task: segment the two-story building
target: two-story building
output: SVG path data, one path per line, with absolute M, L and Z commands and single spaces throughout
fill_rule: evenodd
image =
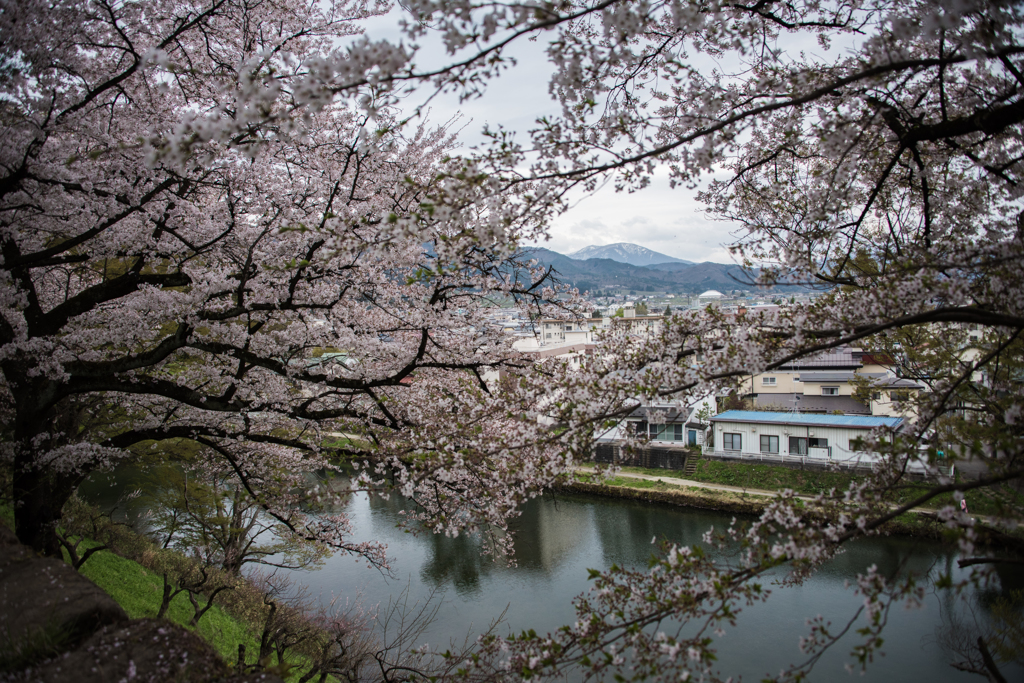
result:
M 567 320 L 552 318 L 539 319 L 535 323 L 537 344 L 541 347 L 557 346 L 567 344 L 591 343 L 595 342 L 595 333 L 601 330 L 608 330 L 611 326 L 610 319 L 606 317 L 596 318 L 593 317 L 575 320 Z
M 757 409 L 819 414 L 832 413 L 902 417 L 913 417 L 909 398 L 925 387 L 915 382 L 897 377 L 890 369 L 891 360 L 853 347 L 842 347 L 831 351 L 800 359 L 771 371 L 751 376 L 743 387 L 744 397 Z

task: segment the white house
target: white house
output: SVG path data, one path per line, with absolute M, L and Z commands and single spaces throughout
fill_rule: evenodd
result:
M 780 461 L 795 460 L 831 462 L 847 466 L 869 465 L 879 459 L 879 454 L 858 449 L 857 440 L 867 437 L 871 431 L 880 428 L 895 433 L 904 426 L 905 419 L 900 417 L 818 414 L 805 414 L 789 412 L 769 412 L 730 410 L 710 418 L 713 431 L 703 446 L 702 452 L 718 456 Z

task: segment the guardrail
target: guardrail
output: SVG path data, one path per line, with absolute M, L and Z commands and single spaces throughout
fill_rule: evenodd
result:
M 816 458 L 803 455 L 781 454 L 758 452 L 747 452 L 723 450 L 724 451 L 702 450 L 702 454 L 725 459 L 748 460 L 755 460 L 760 462 L 789 463 L 799 463 L 804 464 L 808 462 L 821 463 L 826 463 L 831 462 L 830 459 Z
M 849 469 L 871 469 L 874 460 L 864 455 L 864 459 L 834 460 L 831 456 L 831 447 L 827 457 L 815 457 L 807 455 L 798 455 L 781 453 L 751 452 L 728 450 L 717 451 L 712 448 L 702 447 L 702 456 L 708 456 L 718 459 L 752 461 L 781 464 L 807 464 L 834 465 Z

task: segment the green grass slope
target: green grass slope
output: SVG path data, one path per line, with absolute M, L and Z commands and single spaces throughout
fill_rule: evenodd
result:
M 155 617 L 161 604 L 163 583 L 162 577 L 146 569 L 137 563 L 106 551 L 99 551 L 91 556 L 82 566 L 81 573 L 99 586 L 118 602 L 131 618 Z M 227 662 L 234 663 L 237 659 L 238 643 L 244 644 L 248 653 L 259 652 L 259 643 L 242 624 L 219 608 L 216 604 L 201 619 L 195 632 L 214 647 Z M 180 593 L 171 601 L 166 618 L 187 628 L 193 614 L 193 609 L 186 593 Z

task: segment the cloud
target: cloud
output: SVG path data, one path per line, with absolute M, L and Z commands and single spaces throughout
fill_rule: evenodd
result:
M 698 262 L 708 260 L 727 263 L 733 261 L 725 246 L 735 241 L 730 225 L 708 219 L 703 212 L 704 207 L 696 200 L 694 191 L 683 188 L 670 188 L 666 178 L 655 178 L 649 187 L 633 193 L 617 192 L 608 185 L 590 195 L 574 197 L 569 209 L 554 220 L 550 232 L 551 240 L 542 246 L 563 253 L 569 253 L 592 244 L 603 245 L 621 242 L 635 243 L 668 255 Z
M 733 262 L 724 246 L 734 241 L 729 225 L 708 220 L 695 196 L 697 191 L 682 187 L 670 188 L 667 167 L 658 165 L 649 186 L 634 192 L 616 192 L 610 181 L 589 194 L 579 191 L 570 195 L 570 208 L 554 220 L 550 230 L 550 239 L 540 245 L 562 253 L 570 253 L 592 244 L 603 245 L 621 242 L 635 243 L 674 257 L 696 261 Z M 551 66 L 545 53 L 547 42 L 518 41 L 505 51 L 504 57 L 516 59 L 517 64 L 488 85 L 481 96 L 460 102 L 457 93 L 444 93 L 433 98 L 424 116 L 427 123 L 442 124 L 455 120 L 463 153 L 488 141 L 481 133 L 486 126 L 495 127 L 499 125 L 517 133 L 516 139 L 528 145 L 527 131 L 535 125 L 538 117 L 557 112 L 559 107 L 548 91 Z M 437 34 L 430 33 L 420 40 L 416 61 L 422 69 L 452 61 Z M 402 11 L 397 10 L 367 22 L 367 33 L 374 38 L 384 38 L 397 42 L 403 38 L 397 26 Z M 402 99 L 399 107 L 410 114 L 426 97 L 428 88 Z

